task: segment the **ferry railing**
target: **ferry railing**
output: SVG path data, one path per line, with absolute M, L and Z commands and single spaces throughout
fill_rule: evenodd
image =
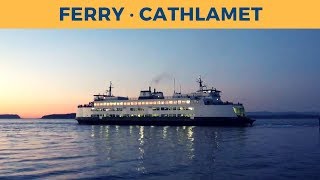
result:
M 165 96 L 162 98 L 153 98 L 147 99 L 149 98 L 144 99 L 140 99 L 135 97 L 133 98 L 128 98 L 128 100 L 157 100 L 166 99 L 164 100 L 171 99 L 186 99 L 191 97 L 192 96 L 186 97 L 188 96 L 179 97 L 169 96 Z
M 193 96 L 179 96 L 181 97 L 173 96 L 165 96 L 162 98 L 153 98 L 147 99 L 149 98 L 144 99 L 140 99 L 136 97 L 128 97 L 127 101 L 128 100 L 154 100 L 169 99 L 185 99 L 195 97 Z M 101 98 L 96 98 L 93 100 L 98 101 L 104 101 L 109 99 Z M 125 99 L 113 99 L 116 100 L 127 100 Z

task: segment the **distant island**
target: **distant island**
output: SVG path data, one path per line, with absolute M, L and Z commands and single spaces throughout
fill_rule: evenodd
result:
M 66 114 L 54 114 L 42 116 L 41 120 L 42 119 L 75 119 L 76 115 L 76 113 L 70 113 Z
M 273 112 L 264 111 L 260 112 L 248 112 L 247 115 L 248 117 L 256 119 L 309 119 L 320 118 L 320 113 L 318 112 Z
M 20 119 L 20 116 L 16 114 L 0 114 L 0 119 Z

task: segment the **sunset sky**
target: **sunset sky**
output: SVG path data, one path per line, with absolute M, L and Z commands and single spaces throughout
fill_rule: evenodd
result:
M 114 95 L 136 97 L 141 89 L 147 89 L 150 84 L 163 91 L 167 95 L 171 95 L 173 91 L 173 77 L 177 85 L 181 84 L 182 92 L 189 92 L 197 89 L 196 78 L 201 74 L 208 85 L 223 91 L 222 98 L 225 100 L 244 103 L 247 111 L 320 111 L 320 31 L 302 30 L 168 30 L 0 30 L 0 114 L 9 113 L 15 113 L 25 118 L 36 118 L 46 114 L 75 112 L 78 104 L 86 103 L 92 100 L 92 95 L 104 92 L 110 80 L 114 85 Z M 159 83 L 151 82 L 158 77 L 163 77 Z

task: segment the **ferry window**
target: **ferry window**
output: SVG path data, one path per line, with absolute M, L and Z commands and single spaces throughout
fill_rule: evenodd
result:
M 143 105 L 146 103 L 144 102 L 140 103 Z
M 164 107 L 161 107 L 161 110 L 164 110 Z
M 161 104 L 164 104 L 164 101 L 161 101 Z
M 178 100 L 178 104 L 181 104 L 181 100 Z
M 169 104 L 173 104 L 173 101 L 169 101 Z
M 120 102 L 119 105 L 123 105 L 123 102 Z
M 175 101 L 172 103 L 177 104 L 177 101 Z
M 157 101 L 158 106 L 160 103 L 161 105 L 161 101 Z
M 176 107 L 174 107 L 171 109 L 176 110 Z
M 187 100 L 186 103 L 189 104 L 190 104 L 190 100 Z

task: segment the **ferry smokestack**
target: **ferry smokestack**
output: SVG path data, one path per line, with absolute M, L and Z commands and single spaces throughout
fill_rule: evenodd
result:
M 154 87 L 154 93 L 156 93 L 156 89 Z
M 149 90 L 151 93 L 151 86 L 149 86 Z

